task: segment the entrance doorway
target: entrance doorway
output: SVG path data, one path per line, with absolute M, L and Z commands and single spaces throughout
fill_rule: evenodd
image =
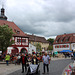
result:
M 22 48 L 21 51 L 21 53 L 27 54 L 27 50 L 24 48 Z
M 18 53 L 18 48 L 16 48 L 14 47 L 12 51 L 12 54 L 14 54 Z

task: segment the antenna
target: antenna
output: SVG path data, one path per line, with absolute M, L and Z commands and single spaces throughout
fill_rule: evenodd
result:
M 2 2 L 2 8 L 4 8 L 4 2 Z

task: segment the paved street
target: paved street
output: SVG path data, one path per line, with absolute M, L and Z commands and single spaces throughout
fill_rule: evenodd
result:
M 73 62 L 73 60 L 67 59 L 64 59 L 60 60 L 55 60 L 51 61 L 51 63 L 49 67 L 50 69 L 50 73 L 48 74 L 47 73 L 43 75 L 63 75 L 62 74 L 62 73 L 65 67 L 72 62 Z M 17 70 L 19 71 L 16 71 L 8 75 L 10 75 L 25 75 L 25 73 L 22 74 L 21 71 L 22 70 Z M 40 74 L 42 75 L 43 69 L 42 67 L 43 65 L 44 64 L 40 64 L 40 71 L 41 73 Z

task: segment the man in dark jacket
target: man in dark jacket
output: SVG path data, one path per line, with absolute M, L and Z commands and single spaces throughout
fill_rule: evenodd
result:
M 21 57 L 22 69 L 22 73 L 24 73 L 24 68 L 25 66 L 25 71 L 27 71 L 27 66 L 26 65 L 27 61 L 27 57 L 23 55 L 25 54 L 23 52 Z

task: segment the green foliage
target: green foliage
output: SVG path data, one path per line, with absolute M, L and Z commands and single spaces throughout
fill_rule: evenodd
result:
M 46 41 L 49 41 L 50 44 L 53 45 L 54 39 L 50 38 Z
M 41 50 L 41 45 L 39 43 L 34 46 L 36 46 L 36 50 L 40 52 Z
M 12 39 L 10 42 L 10 40 L 12 37 L 13 33 L 12 29 L 7 26 L 9 25 L 2 25 L 4 26 L 0 26 L 0 51 L 5 52 L 3 51 L 7 50 L 7 47 L 11 46 L 14 42 Z
M 53 46 L 51 45 L 49 45 L 48 48 L 48 50 L 53 50 Z

